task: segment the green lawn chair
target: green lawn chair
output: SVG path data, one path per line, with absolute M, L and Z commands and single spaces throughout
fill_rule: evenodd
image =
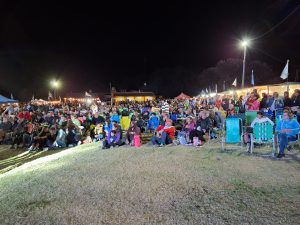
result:
M 254 144 L 255 143 L 264 144 L 268 144 L 272 143 L 273 148 L 272 151 L 272 155 L 274 155 L 275 151 L 275 147 L 274 134 L 273 130 L 274 130 L 273 126 L 270 122 L 266 121 L 267 122 L 258 123 L 260 122 L 255 123 L 253 129 L 253 133 L 251 134 L 250 150 L 251 154 L 253 152 Z
M 238 115 L 239 111 L 239 106 L 235 106 L 234 109 L 234 110 Z
M 225 139 L 223 136 L 222 141 L 222 147 L 223 151 L 225 148 L 225 144 L 228 143 L 232 144 L 237 143 L 241 143 L 242 146 L 242 120 L 239 118 L 227 118 L 225 124 Z
M 245 114 L 245 124 L 246 126 L 250 126 L 253 121 L 257 116 L 257 111 L 246 111 Z

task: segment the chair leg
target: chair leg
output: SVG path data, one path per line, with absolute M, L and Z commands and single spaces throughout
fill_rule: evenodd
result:
M 250 134 L 250 152 L 252 155 L 254 143 L 253 134 Z
M 225 143 L 226 145 L 224 136 L 222 136 L 221 139 L 221 147 L 223 152 L 225 149 Z
M 275 150 L 276 146 L 275 141 L 275 137 L 273 134 L 273 142 L 272 155 L 274 158 L 275 154 L 276 148 Z

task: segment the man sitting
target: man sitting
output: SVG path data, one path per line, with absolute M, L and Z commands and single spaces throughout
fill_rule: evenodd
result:
M 152 144 L 154 145 L 158 145 L 161 147 L 167 144 L 171 144 L 173 141 L 175 133 L 175 128 L 176 127 L 172 126 L 172 120 L 168 119 L 167 118 L 165 125 L 166 126 L 161 125 L 157 128 L 156 132 L 156 136 L 154 136 L 151 140 Z
M 295 116 L 291 113 L 286 111 L 283 114 L 283 119 L 280 121 L 279 122 L 276 127 L 276 132 L 280 133 L 278 135 L 280 147 L 279 155 L 278 153 L 277 157 L 280 158 L 281 158 L 285 156 L 284 151 L 286 147 L 290 152 L 291 148 L 288 144 L 289 141 L 296 141 L 297 139 L 297 134 L 299 133 L 300 127 L 300 126 L 296 119 L 295 121 L 293 118 Z

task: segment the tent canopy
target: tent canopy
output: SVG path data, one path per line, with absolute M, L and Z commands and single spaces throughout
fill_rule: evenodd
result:
M 181 94 L 174 98 L 177 100 L 183 100 L 190 99 L 190 96 L 187 95 L 182 92 Z
M 0 96 L 0 104 L 12 103 L 16 103 L 19 101 L 11 99 L 5 97 L 1 95 Z

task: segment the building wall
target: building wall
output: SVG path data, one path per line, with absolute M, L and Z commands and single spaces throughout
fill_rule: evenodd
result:
M 155 97 L 153 96 L 114 96 L 113 98 L 115 102 L 125 101 L 129 101 L 127 100 L 132 101 L 143 102 L 151 100 L 155 100 Z

